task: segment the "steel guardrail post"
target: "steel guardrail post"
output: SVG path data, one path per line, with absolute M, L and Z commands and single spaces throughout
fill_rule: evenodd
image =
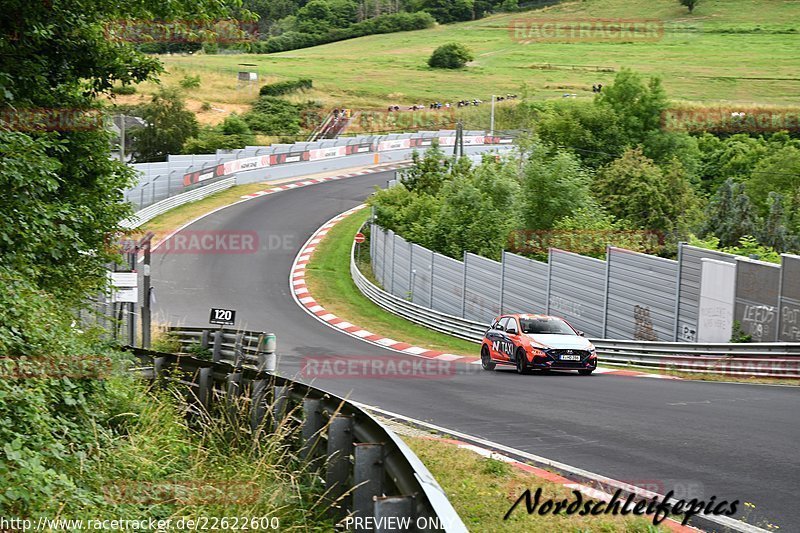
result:
M 345 510 L 342 500 L 348 489 L 346 485 L 351 472 L 351 456 L 354 451 L 353 417 L 336 413 L 329 422 L 328 429 L 327 457 L 325 477 L 326 497 L 336 515 L 343 515 Z
M 353 511 L 356 516 L 367 517 L 374 516 L 375 498 L 381 496 L 384 492 L 384 485 L 385 465 L 384 456 L 385 452 L 383 443 L 357 443 L 354 451 L 353 498 Z
M 211 402 L 213 389 L 212 374 L 212 367 L 204 367 L 199 370 L 198 379 L 198 399 L 200 403 L 206 411 L 209 411 Z
M 286 416 L 290 391 L 289 386 L 284 385 L 282 386 L 277 386 L 273 389 L 274 391 L 272 410 L 272 426 L 273 430 L 277 430 L 280 426 Z
M 306 398 L 303 401 L 303 409 L 304 417 L 301 429 L 302 446 L 298 454 L 302 460 L 311 460 L 316 454 L 317 448 L 325 423 L 322 413 L 320 399 Z
M 212 353 L 212 360 L 215 364 L 221 361 L 222 355 L 221 351 L 223 339 L 223 330 L 224 329 L 220 328 L 214 332 L 214 337 Z
M 266 412 L 266 407 L 265 403 L 266 397 L 266 393 L 268 386 L 268 380 L 262 379 L 258 379 L 251 382 L 251 387 L 250 391 L 251 397 L 251 408 L 250 426 L 253 431 L 257 431 L 263 424 Z
M 397 531 L 397 524 L 404 524 L 403 520 L 411 522 L 407 530 L 416 531 L 415 517 L 416 500 L 414 496 L 388 496 L 375 498 L 374 504 L 375 522 L 376 524 L 375 533 L 387 533 Z

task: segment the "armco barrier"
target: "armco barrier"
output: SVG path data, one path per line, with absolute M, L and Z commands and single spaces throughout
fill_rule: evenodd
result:
M 187 187 L 200 187 L 236 173 L 238 183 L 276 180 L 303 174 L 311 174 L 379 163 L 390 163 L 409 159 L 413 149 L 423 150 L 437 139 L 442 147 L 454 146 L 455 134 L 451 129 L 441 131 L 343 137 L 315 142 L 301 142 L 290 145 L 248 146 L 242 149 L 194 156 L 169 156 L 166 162 L 148 163 L 133 165 L 139 174 L 139 183 L 125 192 L 126 199 L 141 209 L 183 191 Z M 482 131 L 466 131 L 464 135 L 464 154 L 469 155 L 492 149 L 506 150 L 513 141 L 511 137 L 489 137 Z
M 333 513 L 338 519 L 345 516 L 370 517 L 387 516 L 410 520 L 414 531 L 443 531 L 449 533 L 467 532 L 466 527 L 429 471 L 401 439 L 362 408 L 323 390 L 279 376 L 238 366 L 225 361 L 206 361 L 185 355 L 169 354 L 132 349 L 142 364 L 138 369 L 155 382 L 163 385 L 170 382 L 185 392 L 190 414 L 211 410 L 213 402 L 231 406 L 236 398 L 249 408 L 249 422 L 254 433 L 292 425 L 298 429 L 302 441 L 295 444 L 300 458 L 320 470 L 320 475 L 325 481 L 326 495 L 325 504 L 331 504 Z M 237 332 L 243 337 L 256 337 L 255 332 Z
M 602 364 L 648 368 L 665 372 L 708 373 L 735 376 L 750 376 L 795 379 L 800 378 L 800 343 L 746 343 L 694 344 L 674 342 L 659 342 L 591 339 L 598 351 Z M 374 284 L 362 274 L 355 261 L 355 243 L 351 250 L 350 270 L 353 281 L 362 293 L 374 303 L 385 310 L 413 322 L 437 331 L 480 344 L 489 324 L 466 319 L 421 306 L 389 293 Z
M 231 187 L 236 184 L 236 176 L 218 181 L 208 186 L 196 188 L 184 193 L 167 198 L 136 212 L 134 216 L 127 220 L 123 221 L 122 226 L 131 229 L 135 228 L 172 209 L 181 205 L 201 199 L 215 193 Z

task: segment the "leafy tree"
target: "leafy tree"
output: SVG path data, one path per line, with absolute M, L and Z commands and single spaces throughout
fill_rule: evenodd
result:
M 206 154 L 225 149 L 236 149 L 255 144 L 256 138 L 245 121 L 235 113 L 228 117 L 219 125 L 215 127 L 205 127 L 201 128 L 197 137 L 192 137 L 185 142 L 182 153 L 187 154 Z
M 701 153 L 696 138 L 684 132 L 678 132 L 654 130 L 646 134 L 642 146 L 644 155 L 661 165 L 669 164 L 674 160 L 679 161 L 684 173 L 688 176 L 691 182 L 699 184 L 699 175 L 702 164 Z
M 680 211 L 695 201 L 691 187 L 681 175 L 680 167 L 672 167 L 666 179 L 663 172 L 651 159 L 643 155 L 641 149 L 628 149 L 623 156 L 601 170 L 596 176 L 594 187 L 598 200 L 616 217 L 629 221 L 634 227 L 662 233 L 673 236 L 683 228 L 685 213 Z
M 420 9 L 429 13 L 441 24 L 470 20 L 474 18 L 474 4 L 473 0 L 419 0 L 415 6 L 416 10 Z
M 478 168 L 456 174 L 452 179 L 444 184 L 441 191 L 441 207 L 432 230 L 433 244 L 436 249 L 450 257 L 461 258 L 465 251 L 498 260 L 507 242 L 511 230 L 519 227 L 518 213 L 519 185 L 514 174 L 513 164 L 509 163 L 498 164 L 486 160 Z
M 425 151 L 424 155 L 420 158 L 420 154 L 415 150 L 412 154 L 412 166 L 403 172 L 402 176 L 402 180 L 405 186 L 408 190 L 422 194 L 436 195 L 447 178 L 446 166 L 442 163 L 447 159 L 445 155 L 438 147 L 438 145 L 435 145 Z
M 701 235 L 714 235 L 722 246 L 735 246 L 743 236 L 755 235 L 757 231 L 758 221 L 749 197 L 745 194 L 743 185 L 729 178 L 720 187 L 711 199 L 706 210 L 706 220 Z
M 636 144 L 643 142 L 647 133 L 661 128 L 663 113 L 667 110 L 669 102 L 659 77 L 652 78 L 645 84 L 640 75 L 629 69 L 622 69 L 616 76 L 613 84 L 603 88 L 602 92 L 596 97 L 598 102 L 608 104 L 620 118 L 620 126 L 630 137 L 631 143 Z
M 698 146 L 700 150 L 702 162 L 700 170 L 702 186 L 707 193 L 714 193 L 727 178 L 742 179 L 750 176 L 758 163 L 769 151 L 763 139 L 752 137 L 746 134 L 738 134 L 722 139 L 709 133 L 705 133 L 698 138 Z
M 577 209 L 589 207 L 593 202 L 590 190 L 590 178 L 582 167 L 578 158 L 571 153 L 558 149 L 554 150 L 538 145 L 525 163 L 522 172 L 522 188 L 523 192 L 522 215 L 526 229 L 549 229 L 561 218 L 572 215 Z
M 295 30 L 299 32 L 312 34 L 323 33 L 331 30 L 333 26 L 334 15 L 330 5 L 326 0 L 312 0 L 300 9 L 297 13 L 295 21 Z
M 690 234 L 700 223 L 702 219 L 702 200 L 698 197 L 682 162 L 676 157 L 662 168 L 665 186 L 669 200 L 667 212 L 672 222 L 671 234 L 667 244 L 671 245 L 687 239 Z
M 537 125 L 537 132 L 542 142 L 573 150 L 589 168 L 597 168 L 609 163 L 621 155 L 628 143 L 628 138 L 621 126 L 619 117 L 609 105 L 597 103 L 588 104 L 583 102 L 557 102 L 548 110 L 540 115 Z
M 134 157 L 136 162 L 164 161 L 168 154 L 179 154 L 187 138 L 198 136 L 199 126 L 195 115 L 185 107 L 185 103 L 181 94 L 177 89 L 163 88 L 154 95 L 150 103 L 141 107 L 140 114 L 146 123 L 144 127 L 138 128 L 131 133 L 133 141 Z
M 746 185 L 747 193 L 761 213 L 765 214 L 768 208 L 767 199 L 770 192 L 777 192 L 787 196 L 796 191 L 800 180 L 800 149 L 790 146 L 786 146 L 765 157 L 756 165 Z
M 470 51 L 463 45 L 459 43 L 448 43 L 437 48 L 430 57 L 427 64 L 432 68 L 457 69 L 465 67 L 467 63 L 475 58 Z
M 693 11 L 699 2 L 699 0 L 679 0 L 681 5 L 682 5 L 688 8 L 689 12 L 689 13 L 693 13 Z
M 785 252 L 797 247 L 798 243 L 797 236 L 791 235 L 787 227 L 787 220 L 784 197 L 780 194 L 775 192 L 770 192 L 767 199 L 768 211 L 758 235 L 759 242 L 766 246 L 770 247 L 777 252 Z
M 252 131 L 269 135 L 294 135 L 300 132 L 301 112 L 299 106 L 279 98 L 268 96 L 261 96 L 253 105 L 251 110 L 243 116 L 244 120 Z
M 97 120 L 102 112 L 98 97 L 117 85 L 138 83 L 154 76 L 162 69 L 158 59 L 143 55 L 131 45 L 109 37 L 115 31 L 111 22 L 120 19 L 211 17 L 223 17 L 225 7 L 211 0 L 163 2 L 151 0 L 122 4 L 98 0 L 78 4 L 74 2 L 30 2 L 22 0 L 3 1 L 3 16 L 0 22 L 0 113 L 5 117 L 18 117 L 20 122 L 0 125 L 0 264 L 24 276 L 33 286 L 74 302 L 106 282 L 104 264 L 112 258 L 107 248 L 107 236 L 119 229 L 118 223 L 131 212 L 123 201 L 122 190 L 130 184 L 133 172 L 123 164 L 109 158 L 110 135 Z M 45 109 L 64 119 L 59 126 L 51 127 L 28 123 L 29 111 Z

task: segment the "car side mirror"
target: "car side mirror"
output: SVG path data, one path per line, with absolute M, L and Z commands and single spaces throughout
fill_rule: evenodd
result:
M 585 337 L 585 332 L 581 331 L 577 331 L 577 334 L 582 337 Z
M 499 331 L 505 331 L 504 327 L 501 325 L 497 325 L 496 328 Z

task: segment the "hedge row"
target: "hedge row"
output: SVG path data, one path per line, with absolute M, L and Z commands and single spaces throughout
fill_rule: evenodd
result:
M 272 37 L 267 40 L 247 44 L 243 46 L 249 53 L 273 53 L 315 46 L 332 42 L 375 34 L 380 34 L 423 29 L 429 28 L 435 25 L 435 19 L 427 12 L 406 13 L 399 13 L 383 15 L 354 24 L 346 28 L 340 28 L 334 29 L 324 34 L 316 34 L 302 33 L 290 31 L 278 36 Z
M 261 87 L 259 94 L 263 96 L 281 96 L 300 90 L 307 90 L 312 88 L 312 79 L 299 79 L 297 80 L 293 80 L 283 81 L 265 85 Z

